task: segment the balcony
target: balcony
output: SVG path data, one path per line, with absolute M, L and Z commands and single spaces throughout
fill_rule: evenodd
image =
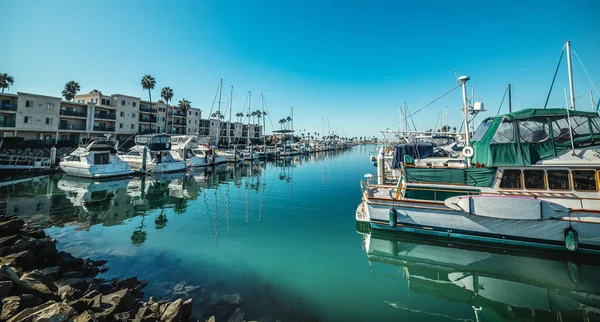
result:
M 156 133 L 156 130 L 148 129 L 141 129 L 137 132 L 140 134 L 152 134 Z
M 95 125 L 94 124 L 93 131 L 114 132 L 115 131 L 115 127 L 113 126 Z
M 177 117 L 186 117 L 186 113 L 183 111 L 175 110 L 172 114 Z
M 106 113 L 100 113 L 96 112 L 94 115 L 95 118 L 100 119 L 116 120 L 116 114 Z
M 180 121 L 172 122 L 174 121 L 169 121 L 168 123 L 169 125 L 178 126 L 185 126 L 185 122 L 178 122 Z
M 60 123 L 59 125 L 59 129 L 62 130 L 71 130 L 84 131 L 86 130 L 86 126 L 84 125 L 80 125 L 69 123 Z
M 139 121 L 139 122 L 156 123 L 156 118 L 155 116 L 147 117 L 149 116 L 144 116 L 140 115 L 138 119 Z
M 150 107 L 146 105 L 140 105 L 139 111 L 141 112 L 152 113 L 157 113 L 157 109 L 155 108 L 150 109 Z
M 0 110 L 12 111 L 16 111 L 17 109 L 17 108 L 16 104 L 9 104 L 3 103 L 1 104 L 0 105 Z
M 87 113 L 86 112 L 82 112 L 66 110 L 60 110 L 60 115 L 65 116 L 85 117 L 87 117 Z
M 0 120 L 0 127 L 9 127 L 14 128 L 15 126 L 15 120 Z

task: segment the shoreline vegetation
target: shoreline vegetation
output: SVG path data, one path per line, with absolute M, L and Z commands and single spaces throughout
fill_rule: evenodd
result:
M 0 216 L 0 291 L 1 307 L 0 320 L 9 322 L 24 321 L 72 321 L 76 322 L 99 321 L 145 321 L 208 321 L 215 322 L 224 321 L 239 322 L 243 321 L 245 314 L 241 309 L 242 299 L 239 294 L 224 295 L 220 300 L 207 303 L 193 303 L 192 299 L 159 300 L 151 297 L 145 302 L 143 289 L 148 285 L 148 281 L 141 281 L 134 277 L 123 279 L 104 279 L 96 276 L 108 270 L 107 261 L 77 258 L 66 252 L 57 250 L 57 241 L 51 238 L 39 227 L 14 216 Z M 194 316 L 194 312 L 203 312 L 201 317 Z

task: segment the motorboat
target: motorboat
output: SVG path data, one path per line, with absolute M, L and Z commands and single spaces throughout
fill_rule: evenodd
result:
M 104 139 L 106 140 L 96 140 L 92 141 L 84 147 L 79 147 L 70 154 L 62 159 L 59 165 L 62 170 L 69 175 L 78 177 L 89 178 L 102 178 L 122 176 L 128 175 L 133 173 L 133 171 L 126 161 L 125 163 L 117 153 L 118 145 L 118 140 Z
M 170 136 L 163 134 L 155 134 L 151 135 L 140 135 L 136 136 L 135 141 L 136 145 L 126 154 L 121 155 L 123 161 L 127 162 L 132 169 L 154 173 L 162 173 L 182 171 L 186 171 L 186 162 L 176 159 L 171 148 L 171 141 Z
M 172 147 L 171 149 L 176 160 L 183 161 L 190 167 L 199 167 L 208 166 L 214 163 L 214 155 L 212 150 L 207 145 L 201 144 L 197 141 L 197 136 L 186 135 L 184 136 L 172 136 L 171 139 Z

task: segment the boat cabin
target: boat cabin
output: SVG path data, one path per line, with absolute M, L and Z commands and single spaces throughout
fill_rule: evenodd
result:
M 136 145 L 147 146 L 149 150 L 154 151 L 162 151 L 171 149 L 171 140 L 169 135 L 163 134 L 156 134 L 154 135 L 140 135 L 136 136 L 135 141 Z

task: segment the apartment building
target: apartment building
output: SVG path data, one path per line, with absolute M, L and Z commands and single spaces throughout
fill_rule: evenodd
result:
M 197 135 L 201 137 L 220 137 L 219 144 L 246 144 L 248 136 L 252 139 L 262 139 L 262 126 L 257 124 L 243 124 L 239 122 L 228 122 L 214 118 L 203 120 L 201 108 L 189 108 L 185 110 L 158 102 L 149 102 L 137 97 L 120 94 L 105 95 L 100 92 L 76 95 L 73 102 L 64 101 L 58 97 L 19 92 L 16 94 L 6 93 L 0 94 L 0 137 L 18 136 L 27 139 L 36 139 L 48 141 L 71 140 L 79 143 L 82 138 L 101 138 L 108 134 L 114 136 L 121 141 L 127 140 L 137 134 L 165 133 L 181 135 Z

